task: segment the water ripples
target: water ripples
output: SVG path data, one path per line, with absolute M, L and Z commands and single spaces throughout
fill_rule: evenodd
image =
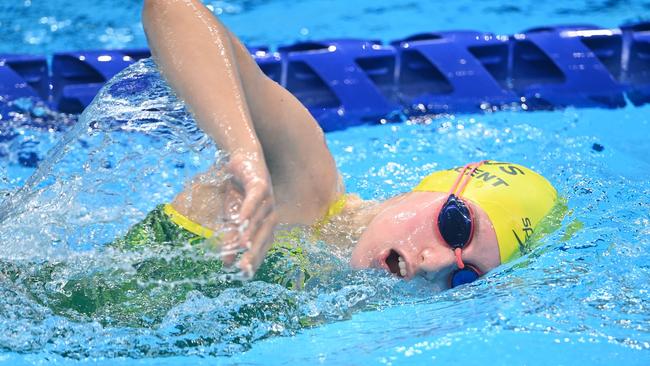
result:
M 421 357 L 451 360 L 460 349 L 479 353 L 476 343 L 505 350 L 510 341 L 579 347 L 604 344 L 632 351 L 650 349 L 647 331 L 650 267 L 648 231 L 649 185 L 646 172 L 650 163 L 639 151 L 647 151 L 647 142 L 640 141 L 629 147 L 629 131 L 648 132 L 647 108 L 627 108 L 623 110 L 574 110 L 528 113 L 514 112 L 422 119 L 418 122 L 357 128 L 328 134 L 328 142 L 344 175 L 348 189 L 367 198 L 384 198 L 408 190 L 432 170 L 487 158 L 521 162 L 549 177 L 566 201 L 568 210 L 558 230 L 541 239 L 531 253 L 493 272 L 477 283 L 456 290 L 439 293 L 422 279 L 405 283 L 378 272 L 346 270 L 347 251 L 334 251 L 303 236 L 295 238 L 308 252 L 319 279 L 300 292 L 260 281 L 222 287 L 221 278 L 204 271 L 188 277 L 176 272 L 172 281 L 157 282 L 170 263 L 190 263 L 194 266 L 210 266 L 201 248 L 184 245 L 124 253 L 103 247 L 159 203 L 168 201 L 187 179 L 219 159 L 218 150 L 199 130 L 149 61 L 141 61 L 107 85 L 76 126 L 56 135 L 61 142 L 41 165 L 37 174 L 20 190 L 10 189 L 11 195 L 2 206 L 1 257 L 0 346 L 13 352 L 44 353 L 70 358 L 239 355 L 265 338 L 283 336 L 289 342 L 311 329 L 327 344 L 328 339 L 388 363 Z M 133 286 L 129 305 L 143 307 L 143 312 L 127 314 L 128 307 L 110 306 L 96 312 L 56 306 L 70 297 L 82 279 L 87 289 Z M 327 331 L 336 321 L 349 332 Z M 296 352 L 295 359 L 306 360 L 305 353 Z M 322 356 L 329 360 L 337 359 L 337 353 Z

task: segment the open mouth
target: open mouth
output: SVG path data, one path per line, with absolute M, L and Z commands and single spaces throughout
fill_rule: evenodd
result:
M 399 255 L 399 253 L 391 249 L 388 255 L 385 259 L 386 266 L 387 266 L 390 272 L 397 276 L 402 278 L 406 277 L 407 273 L 406 267 L 406 263 L 403 257 Z

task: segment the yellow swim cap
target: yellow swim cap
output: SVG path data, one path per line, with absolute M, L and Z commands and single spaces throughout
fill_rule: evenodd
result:
M 530 238 L 539 222 L 548 214 L 555 204 L 557 197 L 557 193 L 553 186 L 543 177 L 537 173 L 521 165 L 509 163 L 492 161 L 487 161 L 474 171 L 468 184 L 460 196 L 477 204 L 486 212 L 493 225 L 498 242 L 501 263 L 505 263 L 526 251 L 526 240 Z M 412 191 L 448 192 L 464 167 L 458 167 L 452 169 L 435 172 L 425 177 Z M 470 174 L 470 169 L 464 174 Z

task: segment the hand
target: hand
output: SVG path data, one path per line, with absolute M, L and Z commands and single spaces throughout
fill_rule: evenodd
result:
M 227 220 L 229 229 L 224 236 L 223 262 L 227 266 L 232 265 L 235 259 L 235 253 L 246 250 L 239 263 L 239 267 L 245 276 L 252 277 L 262 262 L 272 242 L 274 229 L 278 222 L 271 179 L 263 155 L 259 153 L 234 152 L 230 156 L 224 170 L 229 176 L 227 186 L 224 194 L 224 214 Z

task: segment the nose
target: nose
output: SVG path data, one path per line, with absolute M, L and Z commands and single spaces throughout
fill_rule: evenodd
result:
M 420 253 L 420 262 L 418 268 L 422 271 L 433 273 L 439 272 L 452 266 L 455 261 L 454 253 L 450 249 L 436 246 L 434 247 L 428 247 L 423 249 Z

